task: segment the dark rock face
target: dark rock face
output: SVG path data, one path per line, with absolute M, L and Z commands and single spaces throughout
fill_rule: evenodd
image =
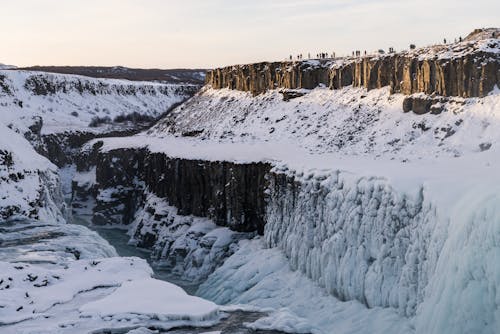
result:
M 500 54 L 478 51 L 450 58 L 433 57 L 426 59 L 419 58 L 417 54 L 407 53 L 391 54 L 384 56 L 345 59 L 342 63 L 324 60 L 317 61 L 260 63 L 245 65 L 240 65 L 217 69 L 207 72 L 206 83 L 217 89 L 226 88 L 251 92 L 256 95 L 271 89 L 281 88 L 288 89 L 310 89 L 323 85 L 333 89 L 338 89 L 346 86 L 363 87 L 369 90 L 390 86 L 393 93 L 402 93 L 408 95 L 415 93 L 437 94 L 443 96 L 476 97 L 482 97 L 488 94 L 496 85 L 500 85 Z M 498 46 L 498 42 L 492 42 L 491 48 Z
M 143 168 L 144 154 L 145 152 L 141 150 L 137 151 L 133 149 L 123 149 L 121 150 L 114 150 L 104 154 L 99 153 L 96 168 L 97 198 L 92 220 L 94 224 L 100 225 L 113 224 L 130 224 L 133 219 L 135 211 L 140 204 L 143 186 L 140 181 L 140 172 Z
M 436 115 L 442 113 L 444 110 L 444 103 L 451 102 L 455 104 L 459 104 L 463 105 L 465 100 L 444 97 L 440 96 L 415 95 L 406 97 L 403 101 L 403 111 L 406 112 L 412 111 L 416 114 L 421 115 L 428 113 L 434 114 Z
M 255 231 L 263 233 L 264 224 L 265 202 L 264 193 L 266 186 L 265 176 L 270 169 L 270 165 L 263 163 L 240 164 L 228 162 L 177 159 L 168 157 L 161 153 L 151 153 L 146 156 L 144 178 L 147 187 L 158 196 L 168 199 L 169 203 L 177 208 L 180 215 L 192 215 L 211 218 L 219 226 L 227 226 L 236 231 L 246 232 Z
M 281 94 L 283 95 L 283 101 L 289 101 L 292 99 L 300 97 L 304 95 L 305 93 L 295 90 L 291 90 L 287 89 L 285 90 L 281 90 L 280 93 Z
M 148 126 L 148 124 L 136 124 L 132 127 L 123 127 L 123 129 L 116 130 L 100 133 L 85 131 L 68 131 L 50 134 L 41 134 L 41 130 L 43 126 L 43 119 L 37 115 L 33 120 L 28 132 L 24 133 L 24 137 L 31 143 L 37 152 L 47 158 L 53 163 L 60 168 L 73 163 L 78 164 L 79 161 L 90 157 L 81 151 L 81 147 L 88 141 L 99 138 L 116 137 L 130 136 L 139 132 Z
M 80 148 L 87 142 L 93 139 L 99 138 L 116 137 L 120 137 L 133 135 L 140 131 L 143 127 L 138 126 L 137 128 L 111 131 L 103 133 L 94 133 L 86 131 L 70 131 L 59 133 L 43 135 L 40 138 L 40 143 L 34 146 L 38 153 L 48 158 L 52 162 L 59 167 L 61 167 L 75 162 L 81 158 Z
M 317 87 L 321 84 L 325 85 L 329 85 L 329 76 L 326 60 L 318 63 L 300 62 L 287 62 L 283 63 L 277 62 L 271 63 L 267 62 L 245 65 L 241 65 L 212 70 L 207 72 L 206 79 L 206 83 L 211 85 L 216 89 L 227 88 L 245 91 L 249 91 L 256 95 L 265 92 L 266 90 L 278 88 L 293 89 L 301 88 L 310 89 Z
M 144 149 L 119 149 L 101 153 L 98 144 L 92 153 L 83 158 L 77 166 L 79 170 L 85 170 L 95 163 L 96 171 L 97 195 L 93 221 L 97 224 L 129 224 L 141 200 L 141 195 L 146 188 L 160 198 L 165 198 L 171 205 L 177 207 L 179 215 L 191 215 L 210 218 L 219 226 L 226 226 L 235 231 L 264 233 L 266 175 L 272 166 L 264 163 L 255 163 L 241 164 L 228 162 L 193 160 L 171 158 L 162 153 L 151 153 Z
M 6 79 L 5 75 L 0 75 L 0 93 L 2 93 L 2 95 L 11 95 L 12 93 L 12 92 L 8 83 L 7 81 L 6 83 Z

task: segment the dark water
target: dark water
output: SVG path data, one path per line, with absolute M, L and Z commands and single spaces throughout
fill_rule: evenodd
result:
M 150 250 L 139 248 L 135 246 L 128 244 L 130 237 L 125 229 L 108 227 L 97 226 L 90 223 L 90 217 L 86 216 L 73 216 L 73 224 L 82 225 L 98 233 L 103 238 L 109 242 L 116 250 L 119 256 L 126 257 L 133 256 L 146 259 L 154 271 L 154 278 L 166 281 L 177 285 L 181 287 L 189 294 L 194 295 L 198 288 L 199 284 L 180 279 L 180 278 L 174 275 L 168 270 L 159 266 L 150 259 Z
M 134 256 L 142 258 L 149 260 L 150 251 L 133 246 L 128 244 L 130 238 L 127 234 L 125 229 L 115 228 L 106 228 L 97 226 L 90 223 L 90 217 L 86 216 L 73 216 L 73 221 L 71 222 L 78 225 L 82 225 L 92 230 L 96 231 L 99 235 L 110 243 L 116 250 L 119 256 L 125 257 Z

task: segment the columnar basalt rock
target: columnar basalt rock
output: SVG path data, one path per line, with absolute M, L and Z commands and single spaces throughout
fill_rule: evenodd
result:
M 180 215 L 192 215 L 211 218 L 219 226 L 227 226 L 236 231 L 246 232 L 257 231 L 262 233 L 264 227 L 266 176 L 271 167 L 265 163 L 253 163 L 241 164 L 230 162 L 194 160 L 171 158 L 162 153 L 151 153 L 146 156 L 144 171 L 144 180 L 148 189 L 160 197 L 167 199 L 170 205 L 176 206 Z
M 500 39 L 463 42 L 448 46 L 437 46 L 420 49 L 415 51 L 384 55 L 325 60 L 311 60 L 292 62 L 268 62 L 220 68 L 207 72 L 206 83 L 217 89 L 226 88 L 250 92 L 256 95 L 275 88 L 294 89 L 311 89 L 323 85 L 335 90 L 346 86 L 363 87 L 369 90 L 390 86 L 393 93 L 402 93 L 408 95 L 420 92 L 444 96 L 473 97 L 482 97 L 488 94 L 496 85 L 500 86 Z
M 235 231 L 263 233 L 264 228 L 266 176 L 272 166 L 265 163 L 238 163 L 218 161 L 209 161 L 172 158 L 163 153 L 152 153 L 145 149 L 119 149 L 101 152 L 99 142 L 78 165 L 79 171 L 84 171 L 96 166 L 96 203 L 93 221 L 97 224 L 129 224 L 132 220 L 135 212 L 141 201 L 141 195 L 145 189 L 159 197 L 167 200 L 169 204 L 177 208 L 180 215 L 191 215 L 210 218 L 219 226 L 226 226 Z

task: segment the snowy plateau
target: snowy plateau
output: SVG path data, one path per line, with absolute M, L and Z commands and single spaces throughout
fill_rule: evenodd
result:
M 290 87 L 289 83 L 256 93 L 247 87 L 236 67 L 207 74 L 207 85 L 136 82 L 11 69 L 0 70 L 0 333 L 346 333 L 498 333 L 500 329 L 500 92 L 500 42 L 487 31 L 478 31 L 462 42 L 420 49 L 397 56 L 416 65 L 403 68 L 427 83 L 413 87 L 410 95 L 389 86 L 371 87 L 370 80 L 336 87 L 320 84 L 310 88 Z M 439 95 L 426 92 L 436 72 L 428 77 L 415 68 L 433 59 L 437 70 L 467 58 L 453 73 L 462 73 L 473 57 L 480 58 L 473 75 L 482 86 L 495 82 L 486 94 Z M 286 62 L 280 65 L 307 77 L 325 70 L 334 76 L 357 59 L 341 59 L 324 64 L 318 61 Z M 144 258 L 127 255 L 106 236 L 119 230 L 128 247 Z M 367 68 L 384 60 L 371 56 L 358 62 Z M 216 88 L 208 82 L 219 76 L 231 84 Z M 386 77 L 381 66 L 376 78 Z M 421 100 L 426 106 L 416 111 Z

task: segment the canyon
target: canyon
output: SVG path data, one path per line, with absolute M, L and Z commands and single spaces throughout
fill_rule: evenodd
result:
M 139 258 L 119 258 L 105 240 L 85 229 L 85 240 L 98 240 L 95 253 L 75 239 L 74 247 L 58 248 L 72 278 L 84 267 L 118 273 L 107 283 L 119 288 L 73 310 L 69 328 L 82 328 L 82 317 L 91 317 L 94 330 L 114 329 L 125 333 L 143 326 L 168 332 L 200 324 L 210 329 L 233 312 L 249 312 L 250 324 L 238 326 L 240 333 L 356 333 L 369 331 L 373 333 L 494 333 L 498 327 L 498 244 L 499 193 L 498 158 L 500 89 L 500 41 L 487 29 L 475 31 L 461 42 L 377 56 L 239 65 L 207 71 L 205 85 L 134 82 L 14 70 L 0 71 L 1 182 L 0 226 L 24 219 L 60 224 L 67 235 L 73 218 L 87 217 L 89 227 L 126 229 L 130 245 L 148 250 L 151 267 L 167 271 L 172 282 L 186 282 L 208 312 L 198 317 L 160 318 L 142 312 L 139 321 L 129 315 L 95 313 L 102 298 L 120 295 L 127 280 L 151 280 L 152 268 Z M 12 307 L 0 324 L 12 333 L 38 318 L 18 317 L 30 308 L 23 311 Z M 126 272 L 124 266 L 135 266 L 133 271 Z M 9 273 L 18 269 L 7 263 Z M 46 285 L 59 284 L 52 277 Z M 154 281 L 145 281 L 152 286 L 162 285 Z M 165 325 L 182 319 L 182 324 Z

